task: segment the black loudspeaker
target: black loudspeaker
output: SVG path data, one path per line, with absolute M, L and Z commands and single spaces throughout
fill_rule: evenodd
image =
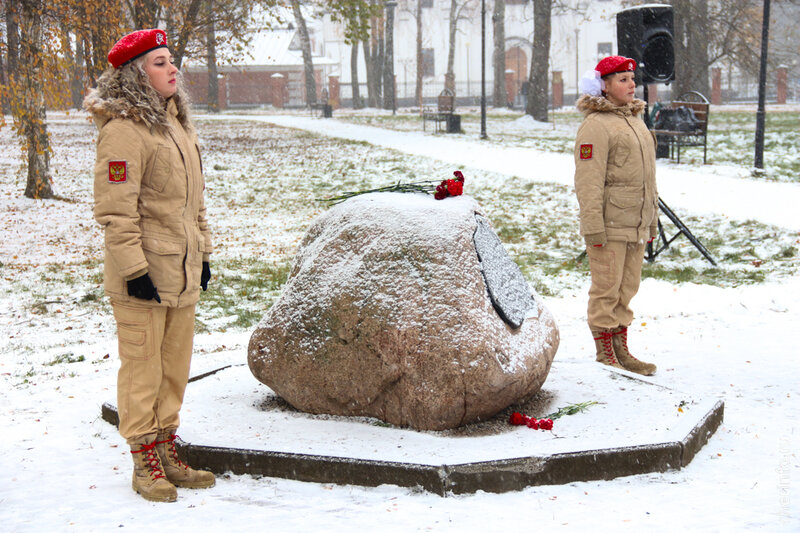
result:
M 649 5 L 625 9 L 617 14 L 617 42 L 619 54 L 637 60 L 636 80 L 637 84 L 648 83 L 667 83 L 675 79 L 675 59 L 673 35 L 673 10 L 670 5 Z

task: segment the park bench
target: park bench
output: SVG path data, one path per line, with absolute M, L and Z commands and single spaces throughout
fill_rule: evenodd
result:
M 703 163 L 706 164 L 707 154 L 707 130 L 710 104 L 707 99 L 701 93 L 693 91 L 682 94 L 680 98 L 661 108 L 656 113 L 652 131 L 655 135 L 660 148 L 668 146 L 669 158 L 675 158 L 679 164 L 681 147 L 703 147 Z
M 445 131 L 448 133 L 461 133 L 461 115 L 454 113 L 455 107 L 455 95 L 452 90 L 446 88 L 438 95 L 436 111 L 430 108 L 425 108 L 422 113 L 423 121 L 423 131 L 426 131 L 426 125 L 427 121 L 433 121 L 435 126 L 435 133 L 439 133 L 442 129 L 441 124 L 445 124 Z
M 320 118 L 332 118 L 332 106 L 329 101 L 329 95 L 327 89 L 323 89 L 321 94 L 320 101 L 309 105 L 313 117 Z

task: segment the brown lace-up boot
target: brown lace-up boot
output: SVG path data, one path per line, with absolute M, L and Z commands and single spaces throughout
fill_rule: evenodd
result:
M 628 328 L 624 326 L 619 326 L 612 331 L 613 349 L 619 361 L 626 370 L 648 376 L 654 374 L 656 370 L 656 365 L 639 360 L 630 353 L 627 344 L 627 334 Z
M 596 361 L 606 365 L 618 368 L 624 368 L 617 359 L 614 352 L 612 340 L 612 329 L 602 329 L 590 328 L 596 345 Z
M 171 430 L 163 430 L 158 433 L 155 445 L 162 462 L 167 479 L 173 484 L 178 487 L 187 488 L 208 488 L 215 485 L 215 478 L 212 472 L 196 470 L 183 463 L 178 457 L 175 442 L 177 436 Z
M 150 434 L 139 439 L 130 444 L 134 467 L 132 479 L 132 486 L 133 490 L 149 501 L 162 502 L 174 502 L 177 498 L 177 492 L 175 486 L 167 480 L 158 454 L 156 450 L 155 435 Z

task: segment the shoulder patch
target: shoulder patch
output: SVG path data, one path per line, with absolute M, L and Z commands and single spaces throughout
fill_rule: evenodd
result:
M 126 161 L 109 161 L 108 178 L 109 183 L 122 183 L 126 182 L 127 176 L 127 165 Z
M 580 159 L 585 160 L 592 159 L 593 145 L 591 144 L 580 144 Z

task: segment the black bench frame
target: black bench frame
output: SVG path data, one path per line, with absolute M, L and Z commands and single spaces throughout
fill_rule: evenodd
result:
M 427 121 L 433 121 L 435 125 L 435 133 L 439 133 L 442 129 L 441 124 L 443 123 L 446 125 L 453 115 L 455 107 L 455 96 L 453 92 L 446 88 L 438 95 L 437 102 L 437 108 L 435 111 L 429 108 L 423 109 L 422 115 L 423 119 L 423 131 L 426 131 L 426 125 Z
M 692 109 L 699 121 L 698 128 L 693 131 L 652 130 L 657 137 L 659 143 L 667 141 L 670 148 L 670 158 L 676 158 L 677 163 L 680 163 L 680 155 L 681 147 L 703 147 L 703 163 L 706 164 L 707 158 L 707 130 L 710 104 L 706 97 L 696 91 L 685 92 L 678 100 L 672 102 L 668 107 L 674 109 L 685 107 Z

